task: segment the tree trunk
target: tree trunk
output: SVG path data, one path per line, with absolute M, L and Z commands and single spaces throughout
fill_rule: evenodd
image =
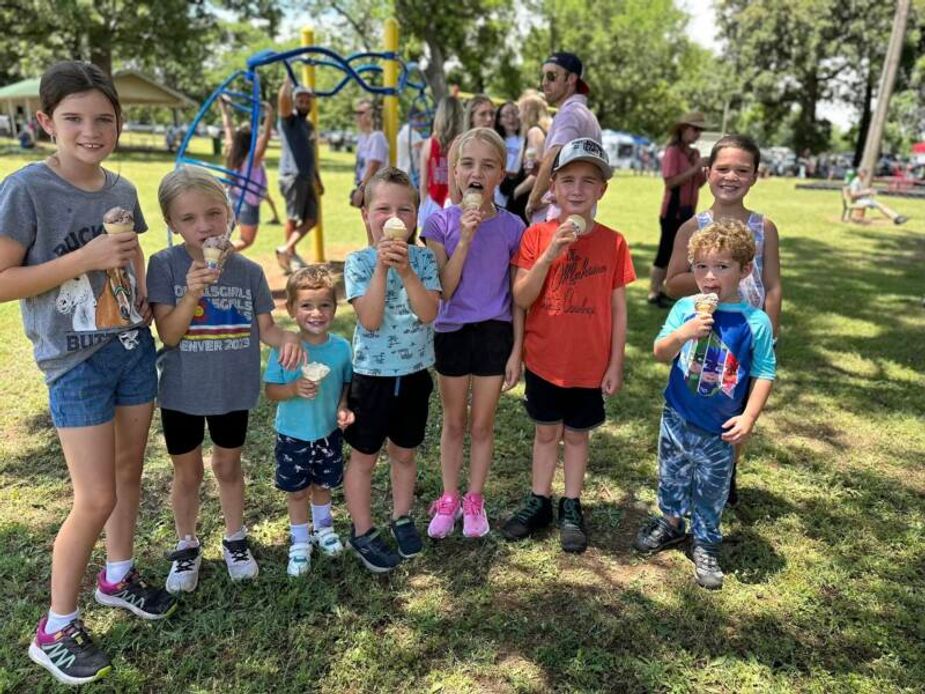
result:
M 95 43 L 90 46 L 90 62 L 100 68 L 107 76 L 112 77 L 112 55 L 111 46 L 107 43 Z
M 861 115 L 852 166 L 856 169 L 860 164 L 866 142 L 872 115 L 871 104 L 873 96 L 874 86 L 874 81 L 871 61 L 868 61 L 868 68 L 863 101 L 860 105 Z
M 429 59 L 427 65 L 423 71 L 433 94 L 434 100 L 438 101 L 449 94 L 444 67 L 445 57 L 441 46 L 435 39 L 428 37 L 427 44 L 429 51 Z

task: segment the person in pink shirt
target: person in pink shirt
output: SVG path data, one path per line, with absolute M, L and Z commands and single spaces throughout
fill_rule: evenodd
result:
M 692 146 L 706 127 L 704 114 L 699 112 L 687 113 L 672 126 L 669 143 L 662 159 L 662 174 L 665 184 L 660 213 L 660 224 L 661 232 L 658 250 L 650 272 L 649 303 L 665 309 L 671 305 L 671 299 L 663 293 L 662 289 L 676 234 L 681 225 L 693 216 L 696 209 L 699 190 L 706 181 L 707 157 L 702 157 L 697 149 Z
M 583 80 L 583 66 L 581 60 L 572 53 L 559 52 L 551 55 L 542 66 L 542 89 L 548 105 L 558 107 L 558 111 L 547 134 L 543 156 L 525 211 L 527 219 L 537 223 L 559 217 L 559 208 L 554 205 L 550 192 L 552 166 L 560 149 L 571 140 L 589 137 L 598 143 L 602 143 L 602 133 L 597 118 L 587 105 L 588 84 Z

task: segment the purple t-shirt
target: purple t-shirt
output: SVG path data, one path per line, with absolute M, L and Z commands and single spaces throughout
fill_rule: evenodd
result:
M 479 226 L 474 234 L 456 291 L 448 301 L 441 299 L 434 327 L 437 332 L 452 332 L 459 329 L 465 324 L 491 320 L 511 321 L 510 263 L 518 249 L 525 226 L 520 218 L 499 208 L 496 215 Z M 457 204 L 435 212 L 427 219 L 421 237 L 441 244 L 451 257 L 459 242 L 462 210 Z

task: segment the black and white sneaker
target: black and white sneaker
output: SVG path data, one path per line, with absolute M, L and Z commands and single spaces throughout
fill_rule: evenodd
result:
M 99 573 L 95 595 L 95 600 L 102 605 L 126 609 L 145 620 L 158 620 L 168 617 L 176 610 L 177 600 L 165 590 L 148 585 L 141 577 L 134 566 L 121 581 L 114 583 L 107 582 L 105 568 Z
M 231 581 L 238 581 L 254 579 L 258 575 L 259 567 L 249 548 L 247 537 L 237 540 L 222 540 L 224 558 Z
M 106 676 L 111 672 L 112 667 L 108 656 L 96 647 L 80 620 L 74 620 L 63 629 L 52 634 L 45 634 L 47 615 L 40 620 L 35 635 L 28 649 L 30 659 L 48 670 L 57 681 L 69 685 L 78 685 L 85 684 Z
M 377 529 L 373 528 L 357 537 L 352 526 L 349 542 L 351 548 L 368 570 L 374 573 L 384 573 L 392 570 L 401 563 L 401 557 L 384 542 Z
M 683 524 L 676 528 L 661 516 L 653 516 L 638 530 L 633 545 L 634 549 L 642 553 L 654 553 L 683 542 L 686 537 Z
M 719 545 L 694 544 L 692 556 L 695 567 L 695 577 L 698 584 L 702 587 L 713 590 L 723 588 L 724 575 L 718 562 Z
M 168 554 L 167 557 L 172 563 L 170 571 L 166 581 L 166 590 L 170 593 L 175 595 L 184 592 L 191 592 L 195 590 L 198 584 L 199 571 L 201 562 L 201 547 L 197 546 L 178 549 Z

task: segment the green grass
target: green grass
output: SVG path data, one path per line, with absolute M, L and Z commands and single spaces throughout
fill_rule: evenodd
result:
M 167 623 L 152 624 L 94 605 L 86 592 L 81 606 L 90 627 L 117 667 L 100 691 L 303 691 L 315 688 L 333 692 L 748 691 L 868 692 L 920 691 L 925 678 L 925 458 L 922 269 L 925 258 L 925 202 L 894 201 L 913 220 L 905 226 L 840 224 L 838 192 L 795 191 L 791 180 L 760 181 L 748 202 L 773 217 L 781 230 L 784 301 L 780 379 L 740 469 L 741 507 L 724 516 L 726 587 L 714 594 L 694 586 L 690 561 L 673 550 L 644 561 L 631 554 L 630 541 L 641 518 L 655 507 L 657 420 L 667 369 L 650 358 L 652 340 L 665 314 L 646 305 L 644 279 L 630 286 L 626 388 L 608 403 L 608 424 L 593 434 L 585 500 L 593 539 L 588 553 L 578 557 L 561 554 L 555 533 L 514 547 L 493 534 L 478 542 L 449 539 L 385 578 L 371 577 L 353 557 L 316 562 L 307 581 L 286 579 L 287 525 L 284 498 L 272 486 L 272 408 L 262 401 L 253 414 L 244 460 L 248 486 L 247 523 L 252 529 L 262 573 L 252 586 L 230 586 L 218 550 L 222 525 L 213 481 L 205 486 L 200 530 L 207 549 L 200 588 Z M 47 412 L 46 395 L 14 304 L 0 305 L 0 583 L 0 691 L 51 690 L 51 679 L 25 658 L 30 634 L 48 599 L 49 553 L 57 526 L 68 509 L 69 489 L 65 468 Z M 532 430 L 519 403 L 522 387 L 503 397 L 498 412 L 496 460 L 487 490 L 489 516 L 496 527 L 528 488 Z M 619 176 L 600 205 L 600 220 L 625 232 L 642 276 L 656 251 L 659 184 L 655 179 Z M 168 567 L 162 556 L 174 537 L 167 493 L 171 471 L 157 421 L 148 448 L 137 556 L 148 574 L 162 579 Z M 358 213 L 346 205 L 352 167 L 350 156 L 322 156 L 328 257 L 337 260 L 365 241 Z M 116 155 L 110 165 L 137 185 L 150 230 L 143 242 L 149 255 L 166 243 L 154 196 L 159 179 L 172 165 L 164 155 Z M 439 404 L 435 400 L 426 440 L 419 453 L 418 518 L 439 490 Z M 271 252 L 281 230 L 264 225 L 253 253 L 278 285 Z M 375 477 L 376 516 L 386 519 L 389 477 L 383 464 Z M 352 330 L 353 312 L 342 303 L 336 327 L 345 334 Z M 0 157 L 0 176 L 13 171 L 25 161 L 15 155 Z M 344 532 L 348 521 L 340 496 L 336 498 L 336 524 Z M 92 565 L 104 560 L 100 544 Z

